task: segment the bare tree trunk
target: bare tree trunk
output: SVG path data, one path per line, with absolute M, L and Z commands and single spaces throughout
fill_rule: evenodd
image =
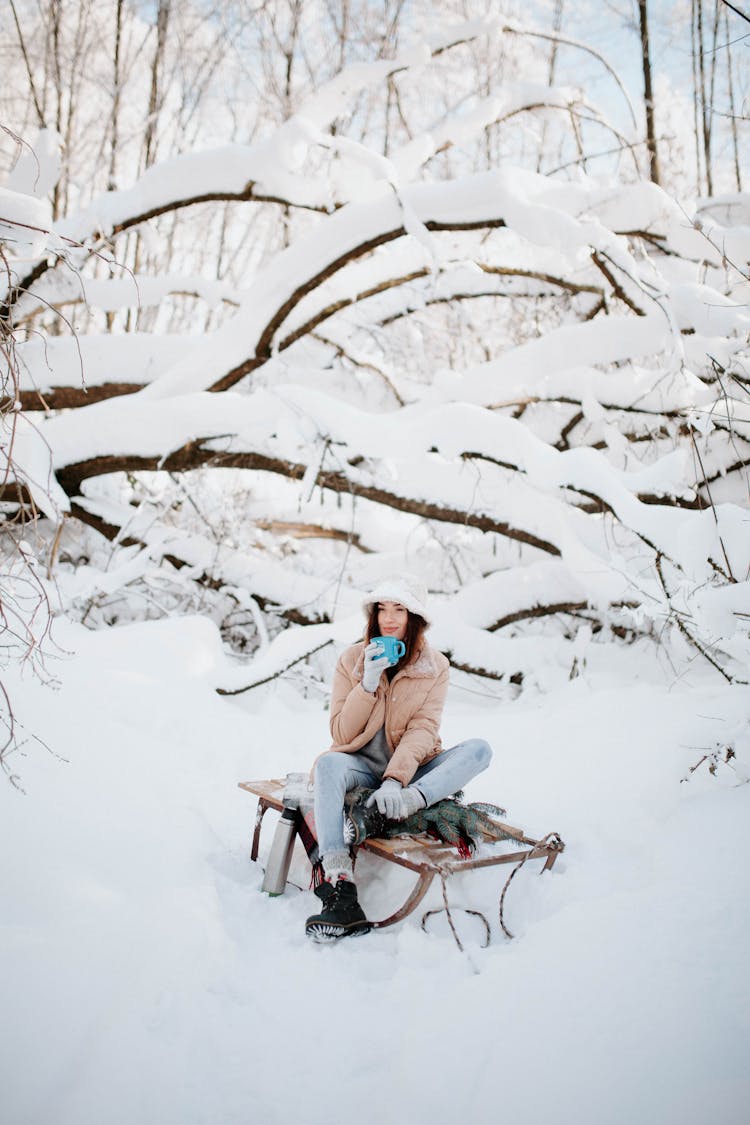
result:
M 385 58 L 391 57 L 395 52 L 398 41 L 399 23 L 403 0 L 395 0 L 392 12 L 388 13 L 388 4 L 385 5 L 384 15 L 388 21 L 384 29 L 378 57 Z M 397 107 L 397 93 L 394 79 L 391 77 L 388 82 L 384 111 L 384 132 L 383 152 L 386 157 L 391 150 L 393 122 Z
M 335 34 L 338 48 L 338 55 L 337 72 L 343 71 L 346 61 L 346 51 L 350 30 L 350 0 L 326 0 L 326 9 Z M 330 130 L 332 135 L 336 135 L 339 129 L 339 121 L 335 119 L 331 124 Z
M 557 39 L 553 37 L 551 47 L 548 74 L 548 87 L 553 87 L 557 58 L 559 44 Z M 546 118 L 542 126 L 542 132 L 537 160 L 536 172 L 541 172 L 543 159 L 546 148 L 546 142 L 548 127 Z M 556 36 L 561 30 L 564 0 L 555 0 L 555 7 L 553 21 L 553 30 Z
M 737 124 L 737 117 L 733 75 L 733 58 L 729 41 L 729 31 L 728 14 L 725 8 L 724 13 L 724 24 L 727 43 L 726 53 L 727 63 L 727 80 L 731 130 L 732 134 L 734 167 L 736 188 L 737 192 L 742 192 L 742 181 L 739 158 L 739 142 Z
M 151 81 L 146 129 L 144 140 L 143 161 L 143 167 L 147 168 L 154 162 L 156 150 L 156 124 L 161 101 L 160 76 L 165 51 L 171 4 L 171 0 L 159 0 L 157 19 L 157 41 L 151 71 Z
M 56 96 L 55 117 L 55 125 L 58 135 L 62 136 L 62 104 L 63 100 L 61 67 L 60 60 L 60 37 L 62 17 L 62 0 L 52 0 L 50 8 L 52 43 L 53 82 Z M 52 197 L 52 211 L 53 219 L 60 218 L 60 197 L 62 181 L 62 176 L 55 185 Z
M 713 134 L 713 121 L 718 51 L 718 35 L 720 8 L 717 3 L 714 10 L 714 14 L 710 48 L 710 69 L 708 98 L 704 117 L 707 123 L 708 135 L 710 141 Z M 709 195 L 713 195 L 713 171 L 712 162 L 707 161 L 707 167 L 711 166 L 711 186 L 709 190 Z
M 110 156 L 108 176 L 108 190 L 117 190 L 117 161 L 119 141 L 119 121 L 121 90 L 121 68 L 120 70 L 123 12 L 123 0 L 117 0 L 116 9 L 115 41 L 113 67 L 113 97 L 110 130 Z
M 162 95 L 161 90 L 160 77 L 166 45 L 171 4 L 171 0 L 159 0 L 156 26 L 157 38 L 151 70 L 151 79 L 146 127 L 142 155 L 142 170 L 153 164 L 156 156 L 157 138 L 157 124 Z M 136 232 L 132 266 L 132 271 L 137 276 L 141 263 L 141 238 Z M 126 331 L 134 331 L 137 326 L 138 312 L 132 308 L 127 311 Z
M 46 123 L 45 116 L 37 90 L 32 67 L 28 53 L 26 44 L 13 0 L 9 0 L 17 33 L 20 48 L 23 59 L 30 90 L 39 127 L 44 128 Z
M 704 163 L 705 167 L 706 192 L 708 196 L 713 195 L 713 182 L 711 148 L 712 132 L 711 104 L 707 86 L 703 23 L 703 0 L 696 0 L 696 34 L 698 57 L 699 95 L 701 110 L 702 138 Z
M 661 183 L 656 137 L 653 93 L 650 54 L 647 8 L 647 0 L 638 0 L 643 74 L 644 78 L 644 97 L 646 118 L 647 149 L 649 154 L 650 172 L 650 180 L 657 184 Z
M 123 11 L 123 0 L 117 0 L 115 16 L 115 37 L 113 67 L 113 86 L 112 107 L 110 125 L 110 154 L 108 174 L 108 189 L 112 191 L 117 190 L 117 162 L 119 142 L 119 124 L 121 85 L 121 54 Z M 109 310 L 105 317 L 108 331 L 112 331 L 115 320 L 115 314 Z
M 285 54 L 285 65 L 283 93 L 284 97 L 284 119 L 291 117 L 294 110 L 293 87 L 293 72 L 304 0 L 289 0 L 290 18 L 289 38 Z M 286 248 L 291 242 L 291 232 L 292 212 L 289 207 L 285 207 L 282 213 L 283 235 L 282 245 Z
M 697 8 L 698 0 L 692 0 L 691 7 L 691 46 L 693 90 L 693 118 L 696 166 L 695 171 L 695 192 L 700 195 L 702 182 L 701 157 L 701 131 L 699 118 L 700 90 L 700 83 L 698 69 L 699 54 L 697 37 L 698 15 Z
M 76 121 L 82 98 L 81 90 L 86 68 L 86 58 L 88 42 L 89 21 L 93 5 L 91 0 L 79 0 L 76 11 L 74 34 L 69 56 L 66 60 L 66 72 L 67 100 L 64 131 L 62 135 L 63 152 L 71 154 L 76 142 Z M 62 214 L 68 211 L 70 200 L 69 193 L 71 185 L 70 177 L 66 175 L 60 178 L 60 194 L 58 202 Z

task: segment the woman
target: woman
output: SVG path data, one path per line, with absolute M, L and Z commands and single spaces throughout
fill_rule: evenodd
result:
M 365 639 L 344 650 L 335 669 L 331 703 L 330 725 L 333 747 L 318 758 L 313 768 L 316 834 L 325 880 L 314 890 L 324 906 L 321 912 L 307 919 L 306 934 L 319 941 L 366 933 L 371 927 L 357 900 L 351 856 L 344 840 L 343 806 L 346 792 L 359 786 L 375 789 L 367 803 L 392 820 L 400 820 L 456 792 L 489 765 L 492 751 L 486 742 L 475 738 L 443 751 L 438 731 L 449 680 L 449 661 L 429 646 L 423 634 L 430 624 L 425 587 L 413 576 L 394 577 L 379 584 L 363 604 L 367 619 Z M 372 637 L 391 637 L 403 642 L 406 651 L 393 666 Z

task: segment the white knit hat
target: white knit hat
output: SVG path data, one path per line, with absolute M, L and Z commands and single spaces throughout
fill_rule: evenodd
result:
M 362 603 L 365 612 L 368 616 L 374 604 L 385 601 L 397 602 L 413 613 L 422 617 L 429 626 L 431 622 L 431 616 L 427 608 L 427 589 L 418 577 L 411 575 L 400 575 L 381 580 L 378 584 Z

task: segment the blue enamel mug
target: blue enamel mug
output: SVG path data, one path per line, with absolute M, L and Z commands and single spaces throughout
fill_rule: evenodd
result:
M 399 640 L 393 636 L 377 636 L 372 638 L 372 642 L 378 645 L 384 655 L 386 655 L 391 666 L 396 664 L 406 652 L 406 647 L 403 641 Z

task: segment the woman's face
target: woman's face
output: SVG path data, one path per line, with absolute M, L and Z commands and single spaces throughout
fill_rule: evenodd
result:
M 377 622 L 380 635 L 387 636 L 392 636 L 399 640 L 404 640 L 406 635 L 408 620 L 408 610 L 398 602 L 385 601 L 378 604 Z

